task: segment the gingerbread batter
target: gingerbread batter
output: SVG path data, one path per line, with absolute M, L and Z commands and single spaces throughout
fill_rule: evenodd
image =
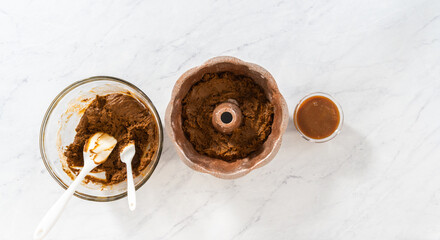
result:
M 120 153 L 124 147 L 129 141 L 134 140 L 136 148 L 136 153 L 132 161 L 133 174 L 136 176 L 147 167 L 157 150 L 158 146 L 158 129 L 153 116 L 148 109 L 141 103 L 131 96 L 117 93 L 103 96 L 98 96 L 89 104 L 76 129 L 76 135 L 73 143 L 68 146 L 64 153 L 67 158 L 67 164 L 72 171 L 76 171 L 74 167 L 83 167 L 83 147 L 86 140 L 97 132 L 103 132 L 112 135 L 118 142 L 114 149 L 105 162 L 92 171 L 96 172 L 104 170 L 106 173 L 106 180 L 104 181 L 87 175 L 86 180 L 110 185 L 121 182 L 126 179 L 126 165 L 120 161 Z
M 273 121 L 274 112 L 274 108 L 265 95 L 264 90 L 249 77 L 234 74 L 230 72 L 222 72 L 205 74 L 200 81 L 193 85 L 183 100 L 182 105 L 182 120 L 183 130 L 187 138 L 193 146 L 195 150 L 201 154 L 231 162 L 246 157 L 255 152 L 261 149 L 262 145 L 270 134 Z M 243 115 L 243 119 L 241 125 L 228 135 L 220 132 L 215 129 L 212 123 L 212 114 L 216 106 L 230 99 L 237 101 Z

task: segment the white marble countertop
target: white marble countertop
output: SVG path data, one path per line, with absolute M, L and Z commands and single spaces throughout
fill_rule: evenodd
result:
M 46 239 L 375 239 L 440 239 L 440 1 L 375 0 L 369 1 L 183 1 L 173 0 L 151 1 L 10 1 L 0 3 L 0 153 L 0 239 L 30 239 L 38 222 L 63 191 L 46 170 L 41 159 L 38 146 L 40 124 L 50 102 L 63 88 L 75 81 L 98 75 L 115 76 L 132 82 L 149 95 L 163 118 L 174 83 L 182 73 L 214 56 L 229 55 L 259 64 L 273 74 L 292 112 L 299 99 L 306 94 L 317 91 L 330 92 L 342 105 L 345 115 L 345 124 L 340 135 L 329 143 L 311 144 L 302 139 L 290 123 L 279 153 L 271 163 L 237 180 L 223 180 L 193 171 L 181 162 L 167 135 L 161 160 L 151 179 L 138 191 L 138 209 L 133 213 L 128 210 L 126 199 L 103 204 L 74 198 Z

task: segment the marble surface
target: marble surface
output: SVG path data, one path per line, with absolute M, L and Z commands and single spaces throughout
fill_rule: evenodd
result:
M 242 178 L 234 180 L 223 180 L 191 170 L 180 161 L 170 141 L 166 136 L 163 155 L 153 176 L 138 192 L 138 208 L 134 213 L 128 210 L 126 199 L 108 203 L 97 203 L 74 198 L 46 239 L 351 239 L 440 239 L 440 0 L 304 1 L 183 1 L 173 0 L 151 1 L 10 1 L 0 3 L 0 153 L 0 239 L 30 239 L 38 222 L 63 191 L 47 172 L 40 157 L 38 142 L 40 123 L 50 102 L 63 88 L 75 81 L 98 75 L 116 76 L 134 83 L 149 95 L 163 117 L 175 81 L 186 70 L 214 56 L 229 55 L 261 65 L 273 74 L 292 112 L 299 99 L 306 94 L 317 91 L 332 93 L 342 106 L 345 114 L 345 124 L 340 135 L 324 145 L 305 142 L 290 123 L 278 155 L 272 162 Z

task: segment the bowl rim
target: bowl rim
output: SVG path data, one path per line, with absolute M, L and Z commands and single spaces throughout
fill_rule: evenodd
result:
M 53 111 L 64 96 L 74 89 L 82 85 L 93 82 L 108 81 L 123 84 L 133 89 L 145 98 L 148 105 L 148 107 L 155 117 L 158 128 L 159 137 L 158 151 L 156 152 L 151 171 L 147 174 L 144 177 L 135 187 L 136 190 L 143 186 L 151 176 L 156 168 L 161 156 L 163 145 L 163 129 L 160 117 L 154 105 L 150 99 L 143 91 L 133 84 L 127 81 L 115 77 L 107 76 L 94 76 L 92 77 L 77 81 L 69 85 L 65 88 L 53 99 L 45 113 L 40 129 L 39 138 L 40 155 L 45 166 L 51 176 L 63 189 L 67 190 L 68 185 L 62 181 L 52 169 L 48 161 L 46 154 L 44 137 L 48 121 Z M 74 195 L 79 198 L 92 201 L 101 202 L 107 202 L 117 200 L 127 196 L 127 190 L 117 195 L 107 197 L 95 196 L 75 191 Z

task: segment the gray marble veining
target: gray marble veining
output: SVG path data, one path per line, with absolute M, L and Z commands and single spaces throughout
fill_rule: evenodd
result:
M 345 115 L 345 124 L 339 136 L 324 145 L 305 142 L 290 123 L 277 157 L 269 164 L 242 178 L 228 181 L 192 171 L 180 161 L 168 137 L 158 166 L 152 177 L 138 192 L 138 205 L 135 212 L 130 212 L 125 199 L 107 203 L 96 203 L 74 198 L 46 239 L 351 239 L 440 239 L 440 0 L 307 1 L 195 1 L 164 0 L 160 1 L 5 1 L 0 4 L 0 123 L 0 239 L 30 239 L 37 224 L 46 211 L 62 193 L 62 188 L 50 177 L 41 160 L 38 147 L 39 128 L 45 111 L 56 94 L 72 82 L 96 75 L 108 75 L 128 80 L 142 89 L 154 102 L 162 118 L 175 81 L 186 70 L 218 55 L 231 55 L 263 66 L 275 77 L 292 113 L 296 103 L 306 94 L 320 90 L 332 94 L 342 105 Z

